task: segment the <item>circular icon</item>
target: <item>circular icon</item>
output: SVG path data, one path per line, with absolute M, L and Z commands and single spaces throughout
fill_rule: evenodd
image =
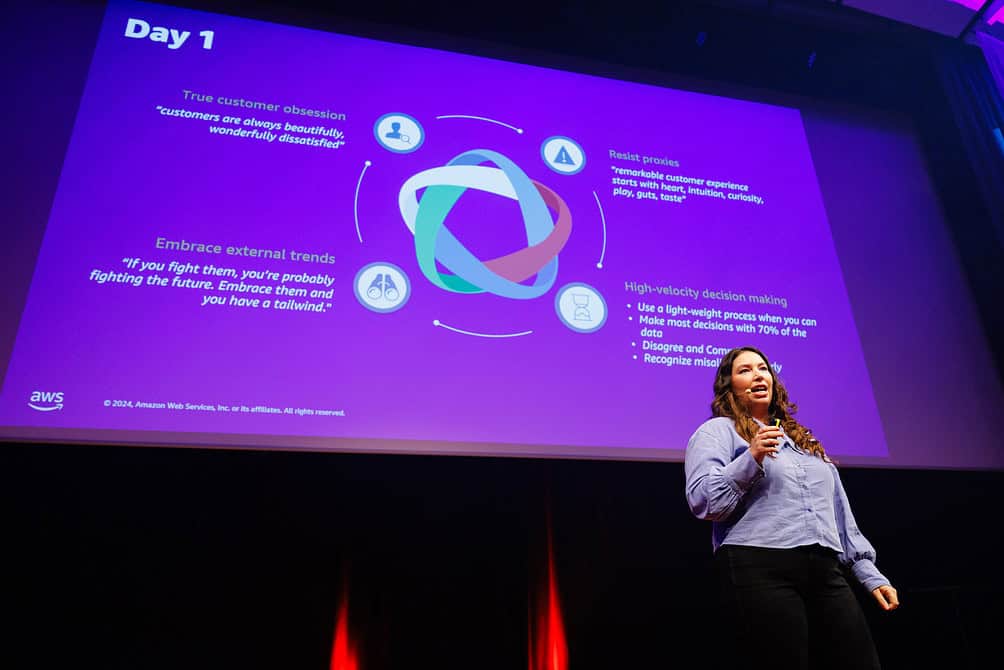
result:
M 541 155 L 543 160 L 548 167 L 558 173 L 569 175 L 578 173 L 584 168 L 586 160 L 585 152 L 578 143 L 568 137 L 560 136 L 552 136 L 544 141 L 541 146 Z
M 410 282 L 404 272 L 398 266 L 385 262 L 376 262 L 367 265 L 358 272 L 353 283 L 354 292 L 360 304 L 374 312 L 383 313 L 388 313 L 396 311 L 404 306 L 410 296 Z
M 374 126 L 374 135 L 379 144 L 389 151 L 396 153 L 410 153 L 416 151 L 424 141 L 424 131 L 420 123 L 411 116 L 401 113 L 389 113 L 379 117 Z
M 601 294 L 595 288 L 583 283 L 570 283 L 561 288 L 557 293 L 555 300 L 555 308 L 560 320 L 573 331 L 584 333 L 590 333 L 599 330 L 604 324 L 607 318 L 608 312 L 607 306 Z

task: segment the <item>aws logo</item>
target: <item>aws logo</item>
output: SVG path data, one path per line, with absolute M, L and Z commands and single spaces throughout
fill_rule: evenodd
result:
M 64 392 L 38 391 L 32 391 L 28 406 L 37 411 L 45 412 L 63 409 L 64 396 Z

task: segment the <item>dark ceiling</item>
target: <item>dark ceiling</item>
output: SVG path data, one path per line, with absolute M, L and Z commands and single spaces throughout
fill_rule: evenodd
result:
M 757 11 L 762 13 L 816 15 L 820 22 L 849 20 L 864 14 L 882 17 L 951 37 L 965 38 L 975 31 L 982 31 L 1004 40 L 1004 0 L 706 0 L 702 2 L 697 3 L 719 6 L 724 11 Z

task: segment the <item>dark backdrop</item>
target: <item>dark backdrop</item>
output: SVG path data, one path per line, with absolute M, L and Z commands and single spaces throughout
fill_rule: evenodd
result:
M 710 525 L 692 518 L 684 502 L 681 464 L 263 452 L 130 447 L 8 445 L 4 446 L 5 555 L 12 560 L 4 600 L 17 620 L 4 649 L 21 657 L 5 667 L 200 668 L 327 668 L 337 606 L 347 595 L 351 634 L 360 648 L 362 668 L 526 668 L 528 608 L 546 562 L 548 516 L 571 668 L 675 667 L 694 654 L 713 657 L 722 631 L 712 589 Z M 878 548 L 878 564 L 899 588 L 903 605 L 896 613 L 882 613 L 862 594 L 886 668 L 974 667 L 993 648 L 1004 597 L 998 506 L 1004 473 L 844 469 L 843 479 L 863 531 Z

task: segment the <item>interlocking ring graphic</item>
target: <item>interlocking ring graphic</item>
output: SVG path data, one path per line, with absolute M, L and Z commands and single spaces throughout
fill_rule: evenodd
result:
M 494 151 L 479 149 L 466 152 L 453 158 L 444 166 L 423 171 L 409 178 L 399 192 L 399 206 L 403 219 L 414 236 L 417 259 L 422 273 L 434 284 L 446 290 L 461 293 L 490 293 L 508 298 L 531 299 L 545 294 L 557 279 L 558 255 L 567 241 L 572 227 L 571 214 L 563 199 L 550 189 L 530 178 L 510 159 Z M 452 208 L 469 187 L 513 199 L 519 203 L 529 246 L 515 252 L 485 261 L 478 259 L 444 225 Z M 440 272 L 436 265 L 437 261 L 454 274 Z M 520 283 L 535 275 L 531 285 Z M 548 207 L 558 213 L 554 221 Z M 417 191 L 424 188 L 424 193 L 419 201 Z M 485 162 L 492 163 L 497 167 L 480 165 Z

